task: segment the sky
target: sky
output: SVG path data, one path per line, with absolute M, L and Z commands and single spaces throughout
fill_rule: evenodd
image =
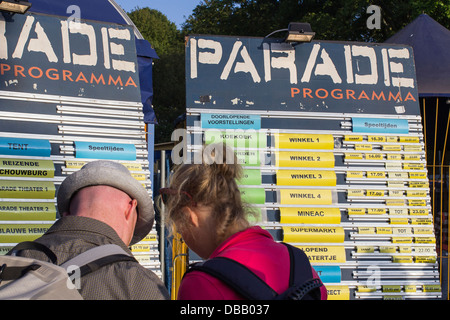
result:
M 181 24 L 185 22 L 186 18 L 190 15 L 195 7 L 203 1 L 200 0 L 115 0 L 115 2 L 123 8 L 127 13 L 138 7 L 142 8 L 147 7 L 158 10 L 159 11 L 166 15 L 169 20 L 170 21 L 176 24 L 178 28 L 181 28 Z

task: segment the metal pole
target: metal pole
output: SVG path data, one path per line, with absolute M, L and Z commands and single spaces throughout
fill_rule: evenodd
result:
M 165 282 L 165 247 L 165 208 L 163 202 L 161 201 L 161 209 L 160 216 L 161 214 L 160 236 L 161 234 L 160 241 L 160 250 L 161 260 L 162 276 L 162 280 L 164 284 Z M 161 150 L 161 180 L 160 185 L 163 189 L 165 187 L 166 177 L 166 159 L 165 161 L 166 155 L 165 150 Z

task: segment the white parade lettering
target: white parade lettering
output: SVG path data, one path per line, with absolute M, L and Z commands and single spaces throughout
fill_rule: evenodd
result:
M 319 43 L 313 44 L 307 57 L 306 62 L 297 60 L 295 48 L 286 43 L 273 43 L 263 42 L 258 50 L 249 50 L 240 39 L 233 43 L 230 51 L 225 51 L 223 45 L 217 41 L 191 38 L 189 42 L 190 48 L 190 79 L 197 79 L 199 75 L 199 65 L 212 65 L 219 66 L 221 73 L 216 76 L 225 81 L 232 79 L 233 74 L 248 73 L 255 84 L 262 81 L 260 74 L 264 74 L 264 82 L 268 83 L 273 81 L 273 70 L 286 70 L 289 74 L 289 84 L 309 83 L 317 77 L 327 77 L 335 84 L 375 85 L 382 82 L 386 87 L 405 87 L 414 88 L 415 84 L 413 78 L 402 77 L 404 70 L 402 62 L 412 59 L 408 49 L 382 49 L 378 51 L 376 47 L 360 45 L 344 45 L 342 51 L 329 52 Z M 339 72 L 337 67 L 341 66 L 337 62 L 343 58 L 344 64 Z M 263 60 L 261 65 L 254 62 Z M 381 62 L 382 73 L 378 70 Z M 254 55 L 263 55 L 261 59 Z
M 60 28 L 52 29 L 53 33 L 49 33 L 50 26 L 41 21 L 36 17 L 31 15 L 27 16 L 20 30 L 19 36 L 15 38 L 8 35 L 8 27 L 13 25 L 6 22 L 4 16 L 0 14 L 0 60 L 17 59 L 25 59 L 25 55 L 32 54 L 44 54 L 49 63 L 58 63 L 60 57 L 65 64 L 72 64 L 78 66 L 97 66 L 100 58 L 104 59 L 103 63 L 105 68 L 120 71 L 137 72 L 136 63 L 122 58 L 127 54 L 125 49 L 132 41 L 130 29 L 105 28 L 96 29 L 91 24 L 72 19 L 60 21 Z M 16 75 L 25 75 L 23 67 L 19 66 L 14 69 L 5 64 L 2 68 L 2 75 L 8 71 L 12 71 Z M 42 76 L 42 72 L 36 68 L 31 76 L 38 78 Z M 99 44 L 103 51 L 103 58 L 98 54 Z M 83 54 L 76 51 L 83 47 Z M 66 79 L 70 79 L 71 75 L 65 74 Z M 60 33 L 55 37 L 55 31 Z M 56 45 L 60 40 L 61 46 Z M 47 77 L 53 77 L 49 73 Z

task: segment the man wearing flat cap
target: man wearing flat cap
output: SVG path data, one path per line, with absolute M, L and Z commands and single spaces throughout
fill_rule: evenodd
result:
M 106 244 L 117 244 L 130 255 L 129 246 L 141 241 L 151 231 L 154 220 L 154 211 L 151 197 L 139 182 L 133 178 L 126 167 L 118 163 L 111 161 L 100 160 L 88 163 L 80 170 L 72 174 L 65 179 L 58 190 L 57 199 L 58 210 L 61 217 L 43 236 L 35 241 L 48 246 L 57 255 L 57 263 L 60 264 L 94 247 Z M 151 271 L 143 267 L 136 261 L 118 261 L 103 267 L 82 277 L 79 291 L 85 300 L 109 300 L 113 299 L 128 300 L 158 300 L 170 298 L 167 290 L 161 280 Z M 20 255 L 45 260 L 43 253 L 27 250 Z

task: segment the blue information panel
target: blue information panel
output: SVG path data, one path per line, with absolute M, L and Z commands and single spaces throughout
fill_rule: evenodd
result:
M 202 128 L 225 129 L 252 129 L 257 130 L 261 129 L 261 118 L 259 115 L 237 114 L 202 114 L 201 120 L 202 122 Z
M 136 160 L 136 149 L 135 145 L 125 144 L 98 143 L 87 142 L 75 142 L 75 152 L 76 158 L 98 159 L 121 160 Z
M 0 154 L 3 155 L 26 156 L 34 156 L 49 157 L 51 152 L 51 146 L 48 140 L 31 139 L 9 138 L 0 138 Z
M 340 283 L 341 281 L 341 270 L 339 266 L 315 266 L 314 268 L 315 270 L 318 274 L 323 282 L 330 283 Z
M 357 118 L 352 118 L 353 132 L 364 133 L 373 133 L 408 134 L 409 132 L 408 121 L 403 119 L 379 119 Z

